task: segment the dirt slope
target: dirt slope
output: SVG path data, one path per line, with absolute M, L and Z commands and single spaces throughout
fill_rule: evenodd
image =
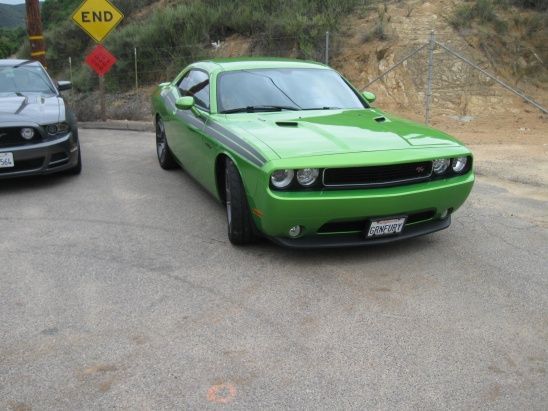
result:
M 340 70 L 359 87 L 363 87 L 401 59 L 427 42 L 431 31 L 435 32 L 436 40 L 452 48 L 490 72 L 507 79 L 510 83 L 524 89 L 526 93 L 539 100 L 543 105 L 548 106 L 546 81 L 529 81 L 526 77 L 514 78 L 507 68 L 507 61 L 519 60 L 524 67 L 520 72 L 527 72 L 526 68 L 538 65 L 538 54 L 526 51 L 534 49 L 509 22 L 508 32 L 504 35 L 497 35 L 492 28 L 474 26 L 463 32 L 455 30 L 449 22 L 455 7 L 463 2 L 448 0 L 431 1 L 407 0 L 375 6 L 348 19 L 345 29 L 335 43 L 334 58 L 331 64 Z M 524 109 L 520 98 L 506 91 L 493 81 L 437 47 L 434 53 L 433 76 L 433 115 L 447 114 L 468 116 L 510 112 L 516 114 Z M 427 76 L 428 52 L 426 48 L 398 68 L 367 88 L 376 92 L 383 104 L 404 112 L 422 113 Z M 486 33 L 490 31 L 505 44 L 513 44 L 519 40 L 523 46 L 520 50 L 499 49 L 499 53 L 494 57 L 485 46 Z M 372 33 L 382 20 L 384 39 L 380 39 Z M 511 21 L 511 15 L 516 9 L 505 10 L 501 18 Z M 546 65 L 540 65 L 539 70 L 546 72 Z M 537 36 L 545 35 L 544 31 Z

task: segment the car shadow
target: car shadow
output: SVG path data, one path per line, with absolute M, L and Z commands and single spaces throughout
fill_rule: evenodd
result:
M 425 248 L 429 247 L 438 242 L 432 237 L 436 234 L 431 234 L 423 236 L 391 243 L 363 245 L 352 247 L 345 247 L 301 249 L 293 249 L 281 246 L 272 242 L 265 238 L 261 239 L 260 242 L 249 247 L 264 251 L 276 253 L 279 257 L 297 262 L 300 260 L 310 261 L 312 259 L 319 261 L 339 260 L 343 258 L 347 261 L 373 257 L 382 259 L 386 257 L 390 258 L 396 255 L 412 254 Z
M 0 180 L 0 194 L 16 193 L 29 190 L 44 189 L 70 182 L 75 177 L 61 174 L 52 174 L 50 175 L 41 175 L 20 177 Z

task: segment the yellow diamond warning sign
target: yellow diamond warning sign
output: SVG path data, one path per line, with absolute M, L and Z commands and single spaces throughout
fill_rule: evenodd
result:
M 85 0 L 76 10 L 72 16 L 73 21 L 77 24 L 93 38 L 97 43 L 101 43 L 120 22 L 124 16 L 114 5 L 107 0 Z

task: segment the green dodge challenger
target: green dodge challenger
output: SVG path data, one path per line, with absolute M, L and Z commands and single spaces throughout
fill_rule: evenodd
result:
M 172 82 L 160 84 L 153 94 L 152 101 L 155 116 L 157 155 L 162 168 L 169 169 L 181 166 L 226 206 L 228 237 L 233 244 L 246 244 L 264 236 L 284 246 L 300 248 L 346 246 L 378 244 L 415 237 L 447 228 L 451 222 L 451 214 L 461 206 L 471 191 L 474 180 L 471 152 L 458 141 L 444 133 L 416 123 L 398 118 L 370 106 L 376 97 L 370 92 L 360 93 L 337 72 L 322 64 L 289 59 L 241 58 L 204 61 L 189 65 Z

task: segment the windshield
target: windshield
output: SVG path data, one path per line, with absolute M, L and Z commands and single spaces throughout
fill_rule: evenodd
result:
M 30 93 L 55 94 L 54 87 L 46 74 L 42 68 L 38 66 L 23 65 L 18 67 L 0 67 L 0 93 Z
M 296 110 L 329 109 L 358 109 L 367 107 L 338 73 L 332 70 L 320 69 L 289 69 L 262 69 L 231 71 L 220 74 L 218 82 L 218 111 L 224 113 L 259 110 L 264 111 Z

